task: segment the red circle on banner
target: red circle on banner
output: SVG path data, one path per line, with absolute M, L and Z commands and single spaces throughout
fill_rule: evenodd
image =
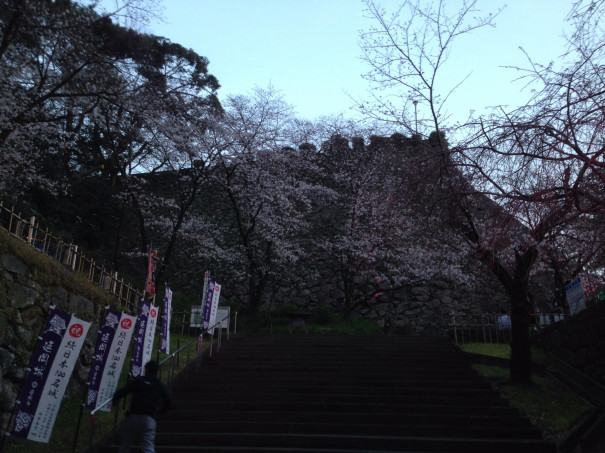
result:
M 81 337 L 84 331 L 83 327 L 81 324 L 75 323 L 69 328 L 69 332 L 70 336 L 77 338 Z
M 156 309 L 152 309 L 151 312 L 152 319 L 153 317 L 154 319 L 157 315 L 157 311 Z
M 131 319 L 127 318 L 126 318 L 121 321 L 121 326 L 122 328 L 127 330 L 131 328 L 132 327 L 132 323 Z

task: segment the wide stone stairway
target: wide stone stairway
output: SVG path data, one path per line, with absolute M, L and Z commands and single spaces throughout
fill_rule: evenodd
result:
M 195 372 L 179 382 L 173 390 L 174 408 L 159 422 L 156 451 L 173 453 L 198 452 L 443 452 L 527 453 L 556 452 L 556 444 L 544 440 L 537 429 L 472 370 L 470 365 L 447 339 L 435 337 L 276 335 L 269 336 L 234 336 Z

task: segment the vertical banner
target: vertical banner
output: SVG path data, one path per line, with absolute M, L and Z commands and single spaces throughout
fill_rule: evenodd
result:
M 210 277 L 210 271 L 206 271 L 204 275 L 204 283 L 202 293 L 201 311 L 203 314 L 203 311 L 206 299 L 206 295 L 208 288 L 208 284 Z
M 130 372 L 131 376 L 136 377 L 142 375 L 143 371 L 143 356 L 145 336 L 150 311 L 151 303 L 148 301 L 143 300 L 141 303 L 141 307 L 136 326 L 135 336 L 131 364 L 131 368 Z
M 570 312 L 571 316 L 586 308 L 585 295 L 583 288 L 582 282 L 580 277 L 579 277 L 566 286 L 566 294 Z
M 109 355 L 110 347 L 116 332 L 116 328 L 120 319 L 120 312 L 106 308 L 98 335 L 89 376 L 86 403 L 86 408 L 93 409 L 96 407 L 98 391 L 108 355 Z
M 148 272 L 145 289 L 145 293 L 149 294 L 149 298 L 153 299 L 155 292 L 155 277 L 157 264 L 159 260 L 158 252 L 156 249 L 152 254 L 151 247 L 148 252 Z
M 48 443 L 63 396 L 89 329 L 90 323 L 53 308 L 46 325 L 38 341 L 30 361 L 30 366 L 18 403 L 18 407 L 15 415 L 14 430 L 10 433 L 14 437 Z
M 168 286 L 166 286 L 165 293 L 164 302 L 162 312 L 162 322 L 161 339 L 161 343 L 160 352 L 166 354 L 170 354 L 170 326 L 171 314 L 172 292 Z
M 221 289 L 221 285 L 217 283 L 215 285 L 212 302 L 210 315 L 209 326 L 214 326 L 216 322 L 216 319 L 219 302 Z M 214 329 L 212 329 L 211 333 L 214 333 Z
M 97 345 L 89 379 L 86 408 L 93 409 L 112 397 L 116 389 L 130 343 L 134 329 L 136 317 L 108 309 L 97 341 Z M 108 412 L 111 408 L 111 403 L 101 409 Z M 97 364 L 101 365 L 100 370 L 97 370 Z
M 144 365 L 152 359 L 154 341 L 157 323 L 158 315 L 158 310 L 156 306 L 151 305 L 149 311 L 149 315 L 146 328 L 143 349 L 143 357 L 141 373 L 144 375 Z
M 211 279 L 209 279 L 208 284 L 207 290 L 205 294 L 202 306 L 202 327 L 205 332 L 209 327 L 212 305 L 213 298 L 215 286 L 215 282 Z

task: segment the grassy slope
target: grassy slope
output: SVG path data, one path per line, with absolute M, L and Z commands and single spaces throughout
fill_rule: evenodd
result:
M 532 376 L 533 385 L 529 387 L 516 387 L 508 384 L 509 372 L 507 368 L 495 366 L 475 364 L 474 367 L 478 373 L 492 381 L 500 390 L 505 398 L 514 406 L 531 419 L 534 424 L 542 429 L 544 436 L 559 442 L 569 431 L 591 408 L 591 405 L 546 372 L 534 372 Z M 463 351 L 506 359 L 510 359 L 510 346 L 506 344 L 488 344 L 470 343 L 459 345 Z M 539 364 L 547 368 L 552 358 L 536 348 L 532 353 L 534 363 Z

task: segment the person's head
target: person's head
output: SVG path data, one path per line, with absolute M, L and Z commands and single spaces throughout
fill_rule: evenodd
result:
M 156 376 L 159 368 L 158 362 L 151 360 L 145 364 L 145 376 Z

